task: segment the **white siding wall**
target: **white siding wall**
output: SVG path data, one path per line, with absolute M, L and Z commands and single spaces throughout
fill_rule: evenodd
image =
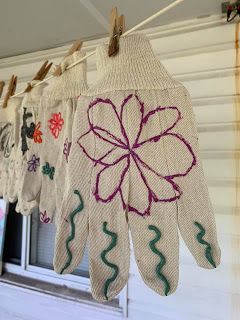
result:
M 192 96 L 194 109 L 197 119 L 199 132 L 201 152 L 206 177 L 208 182 L 210 193 L 215 210 L 220 244 L 222 251 L 222 265 L 214 271 L 199 269 L 184 244 L 181 245 L 180 272 L 179 288 L 174 295 L 164 298 L 157 295 L 145 286 L 138 273 L 136 265 L 132 255 L 132 260 L 128 290 L 128 314 L 130 319 L 173 320 L 240 320 L 240 183 L 240 99 L 238 94 L 240 93 L 239 66 L 237 57 L 235 24 L 227 24 L 216 17 L 204 19 L 198 19 L 189 22 L 174 24 L 145 31 L 150 37 L 155 51 L 170 73 L 183 83 L 189 90 Z M 34 297 L 34 293 L 25 292 L 14 290 L 14 295 L 10 298 L 19 302 L 15 305 L 9 304 L 10 294 L 13 289 L 0 285 L 0 319 L 49 319 L 56 318 L 65 320 L 69 319 L 69 315 L 63 313 L 61 317 L 57 306 L 62 305 L 61 309 L 71 310 L 71 314 L 75 320 L 74 314 L 82 310 L 78 319 L 114 319 L 113 315 L 108 317 L 100 313 L 80 305 L 76 306 L 55 299 L 37 295 L 36 298 L 39 302 L 39 308 L 32 308 L 32 312 L 26 311 L 19 305 L 26 303 L 28 296 Z M 66 47 L 0 60 L 0 78 L 8 79 L 13 72 L 20 76 L 20 82 L 26 82 L 37 69 L 39 62 L 46 58 L 53 59 L 62 56 Z M 88 79 L 91 84 L 96 81 L 96 72 L 93 57 L 89 61 L 89 70 Z M 96 42 L 86 43 L 86 51 L 94 49 Z M 39 315 L 40 305 L 43 316 Z

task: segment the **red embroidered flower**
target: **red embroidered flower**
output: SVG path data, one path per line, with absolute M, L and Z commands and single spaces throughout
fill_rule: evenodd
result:
M 64 120 L 61 115 L 61 112 L 57 113 L 52 114 L 52 118 L 48 121 L 49 125 L 49 127 L 55 139 L 57 139 L 62 129 L 64 122 Z
M 34 133 L 33 134 L 33 138 L 35 143 L 42 143 L 42 132 L 40 129 L 39 131 L 41 124 L 42 123 L 38 122 L 35 127 Z

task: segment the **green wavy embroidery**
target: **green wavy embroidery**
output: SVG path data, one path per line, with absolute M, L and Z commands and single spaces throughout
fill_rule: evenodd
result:
M 113 275 L 109 278 L 106 281 L 104 285 L 104 294 L 107 301 L 108 299 L 108 295 L 107 295 L 110 284 L 117 278 L 119 271 L 119 270 L 118 266 L 109 262 L 106 258 L 107 253 L 113 249 L 117 244 L 117 234 L 107 229 L 107 221 L 103 222 L 103 232 L 108 235 L 112 237 L 111 242 L 108 247 L 104 250 L 102 251 L 101 256 L 102 261 L 109 267 L 113 269 Z
M 68 259 L 61 271 L 61 275 L 70 265 L 72 260 L 72 253 L 69 247 L 70 242 L 75 238 L 75 228 L 74 217 L 83 210 L 84 206 L 84 204 L 80 193 L 78 190 L 74 190 L 74 194 L 75 194 L 78 196 L 80 204 L 79 205 L 69 216 L 71 228 L 71 232 L 69 236 L 66 241 L 66 248 L 68 256 Z
M 210 264 L 215 268 L 216 268 L 216 265 L 213 259 L 212 254 L 212 249 L 210 244 L 206 241 L 203 238 L 206 232 L 202 225 L 200 223 L 196 222 L 194 222 L 195 226 L 197 226 L 198 227 L 200 231 L 197 235 L 196 237 L 199 243 L 204 245 L 206 246 L 205 251 L 205 255 Z
M 152 252 L 159 256 L 160 260 L 156 267 L 156 273 L 159 279 L 164 283 L 165 289 L 165 295 L 167 296 L 170 290 L 170 285 L 168 281 L 164 275 L 162 274 L 161 270 L 166 263 L 166 259 L 163 254 L 159 251 L 158 250 L 155 245 L 160 239 L 161 237 L 161 233 L 159 229 L 155 226 L 154 225 L 150 225 L 149 224 L 148 229 L 155 232 L 156 236 L 153 240 L 150 241 L 149 245 Z

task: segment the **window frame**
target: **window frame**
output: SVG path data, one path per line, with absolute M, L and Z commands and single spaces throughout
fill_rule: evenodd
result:
M 30 248 L 31 226 L 31 216 L 23 216 L 22 235 L 21 264 L 17 265 L 10 262 L 3 262 L 3 271 L 16 274 L 30 278 L 40 280 L 56 285 L 64 285 L 70 288 L 85 292 L 91 293 L 90 284 L 90 279 L 79 275 L 65 274 L 67 275 L 60 275 L 56 273 L 52 270 L 42 267 L 34 266 L 30 264 Z M 122 291 L 118 296 L 119 304 L 123 317 L 127 317 L 127 284 Z M 8 202 L 7 207 L 8 209 Z

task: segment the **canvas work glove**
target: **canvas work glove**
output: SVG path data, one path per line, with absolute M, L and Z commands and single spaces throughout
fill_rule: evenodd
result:
M 65 173 L 71 146 L 72 130 L 72 124 L 78 97 L 87 90 L 86 81 L 86 63 L 81 63 L 69 70 L 65 70 L 67 66 L 80 59 L 84 56 L 82 52 L 77 52 L 67 57 L 61 65 L 62 71 L 62 75 L 51 82 L 49 88 L 42 97 L 41 104 L 44 108 L 44 115 L 43 142 L 40 150 L 33 149 L 27 163 L 32 165 L 37 160 L 39 164 L 35 171 L 28 167 L 24 178 L 23 197 L 25 201 L 29 202 L 39 197 L 39 202 L 40 220 L 44 223 L 51 223 L 61 203 L 65 182 Z
M 9 201 L 7 191 L 10 183 L 11 169 L 11 165 L 14 160 L 15 153 L 16 147 L 18 143 L 19 119 L 19 109 L 21 105 L 22 97 L 16 97 L 14 98 L 10 98 L 7 105 L 7 108 L 0 107 L 0 197 L 3 197 L 5 201 Z
M 113 299 L 127 283 L 129 272 L 129 228 L 133 244 L 135 257 L 141 275 L 146 285 L 161 295 L 170 295 L 177 289 L 179 274 L 179 248 L 178 229 L 199 266 L 210 269 L 216 267 L 220 262 L 220 251 L 217 240 L 215 222 L 199 155 L 197 131 L 189 94 L 183 85 L 173 79 L 154 54 L 148 40 L 143 35 L 132 35 L 120 39 L 120 52 L 114 57 L 108 57 L 108 46 L 102 45 L 97 48 L 97 66 L 100 79 L 79 102 L 75 116 L 73 128 L 73 141 L 69 161 L 67 180 L 68 187 L 64 196 L 56 235 L 54 265 L 55 271 L 62 274 L 71 273 L 80 263 L 88 239 L 90 263 L 90 278 L 93 297 L 100 301 Z
M 23 178 L 27 161 L 28 156 L 33 145 L 35 144 L 39 145 L 42 143 L 41 122 L 39 122 L 39 117 L 40 99 L 47 84 L 44 83 L 32 88 L 32 90 L 24 95 L 20 111 L 20 119 L 19 142 L 18 147 L 16 151 L 16 154 L 14 166 L 14 170 L 12 170 L 13 175 L 10 180 L 14 182 L 10 184 L 9 192 L 9 198 L 12 203 L 18 199 L 16 207 L 16 211 L 21 213 L 28 212 L 34 209 L 38 205 L 36 201 L 32 203 L 25 203 L 22 198 L 22 192 Z M 33 81 L 32 84 L 36 84 L 40 81 Z

